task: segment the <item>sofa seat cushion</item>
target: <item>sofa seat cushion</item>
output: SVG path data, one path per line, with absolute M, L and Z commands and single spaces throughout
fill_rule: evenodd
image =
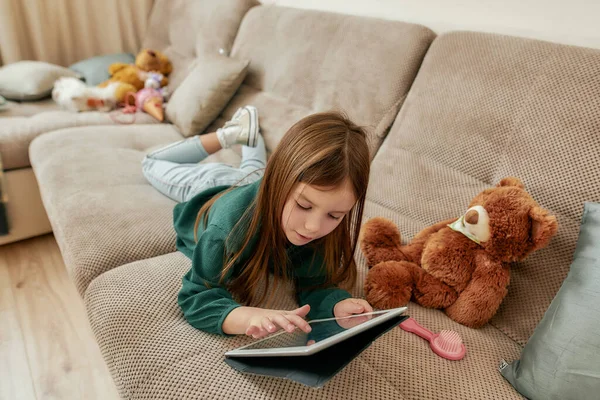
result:
M 506 176 L 518 176 L 539 204 L 557 216 L 560 228 L 549 246 L 531 255 L 524 261 L 513 266 L 508 294 L 491 323 L 521 344 L 526 342 L 546 310 L 567 274 L 576 242 L 584 201 L 600 201 L 600 112 L 600 77 L 597 67 L 600 63 L 600 51 L 561 45 L 527 39 L 480 33 L 456 32 L 440 36 L 432 44 L 402 109 L 372 164 L 372 180 L 368 196 L 371 215 L 387 214 L 399 224 L 406 241 L 420 229 L 435 222 L 462 215 L 471 199 L 483 189 L 494 185 Z
M 97 126 L 59 130 L 40 136 L 33 141 L 30 151 L 33 168 L 40 187 L 41 196 L 67 268 L 81 295 L 91 280 L 106 270 L 133 261 L 175 251 L 175 233 L 172 226 L 172 210 L 175 203 L 158 192 L 148 184 L 141 171 L 141 162 L 148 147 L 164 144 L 183 139 L 171 125 Z
M 55 111 L 60 110 L 60 106 L 50 98 L 44 100 L 23 102 L 7 101 L 7 107 L 0 112 L 0 121 L 2 118 L 15 117 L 23 117 L 32 116 L 39 113 L 49 111 Z
M 12 116 L 20 112 L 8 110 L 9 116 L 3 119 L 4 114 L 0 112 L 0 153 L 5 169 L 13 169 L 31 166 L 28 151 L 29 145 L 34 138 L 44 133 L 65 128 L 98 125 L 120 125 L 118 121 L 127 122 L 134 121 L 135 124 L 155 124 L 159 122 L 146 113 L 139 112 L 134 115 L 125 115 L 113 114 L 114 120 L 109 113 L 99 112 L 86 112 L 76 113 L 58 110 L 37 113 L 30 116 Z M 51 104 L 43 103 L 37 109 L 30 106 L 29 110 L 24 110 L 24 114 L 38 110 L 53 109 Z
M 91 325 L 107 364 L 122 398 L 199 399 L 372 399 L 391 400 L 420 398 L 521 399 L 519 395 L 502 377 L 496 369 L 498 359 L 516 357 L 521 348 L 492 326 L 475 331 L 454 323 L 438 311 L 410 306 L 410 314 L 433 330 L 456 329 L 466 342 L 468 351 L 465 360 L 451 363 L 434 355 L 425 341 L 398 328 L 384 335 L 322 388 L 317 390 L 284 379 L 240 374 L 224 363 L 223 354 L 227 351 L 253 341 L 245 336 L 225 337 L 205 333 L 190 326 L 184 319 L 176 300 L 183 276 L 192 264 L 182 253 L 176 252 L 122 266 L 105 273 L 95 279 L 86 290 L 85 301 Z M 275 308 L 291 308 L 296 305 L 282 286 Z
M 242 21 L 231 52 L 233 57 L 250 60 L 249 70 L 244 84 L 292 104 L 316 111 L 342 110 L 357 124 L 368 128 L 370 132 L 369 142 L 373 155 L 387 133 L 411 86 L 429 46 L 436 36 L 431 30 L 423 26 L 395 21 L 268 5 L 251 8 Z

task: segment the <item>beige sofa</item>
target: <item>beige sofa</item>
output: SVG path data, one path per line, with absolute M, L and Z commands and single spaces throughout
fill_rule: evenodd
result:
M 51 232 L 51 227 L 42 204 L 36 179 L 31 168 L 28 152 L 31 141 L 38 136 L 45 133 L 60 129 L 88 126 L 118 125 L 120 121 L 132 121 L 136 124 L 155 124 L 155 120 L 147 114 L 140 112 L 136 113 L 135 117 L 115 115 L 113 118 L 109 113 L 91 112 L 78 114 L 60 110 L 59 106 L 50 98 L 42 101 L 17 103 L 12 101 L 8 103 L 8 109 L 0 113 L 0 150 L 6 183 L 6 188 L 8 197 L 7 210 L 10 231 L 9 235 L 0 236 L 0 245 Z
M 493 399 L 521 398 L 496 370 L 500 361 L 516 359 L 566 275 L 575 244 L 583 201 L 600 201 L 600 108 L 599 51 L 518 38 L 471 32 L 452 32 L 438 37 L 426 27 L 399 22 L 259 5 L 245 0 L 222 2 L 156 3 L 150 22 L 162 28 L 146 38 L 145 44 L 163 50 L 174 60 L 175 70 L 183 71 L 200 52 L 217 51 L 231 43 L 231 57 L 250 59 L 250 72 L 237 93 L 208 131 L 224 123 L 241 104 L 254 104 L 259 110 L 261 128 L 270 151 L 293 121 L 312 112 L 341 107 L 359 124 L 371 127 L 372 173 L 364 219 L 382 215 L 397 222 L 406 240 L 429 224 L 462 214 L 472 196 L 508 175 L 520 176 L 534 197 L 559 217 L 560 231 L 549 247 L 513 267 L 510 291 L 497 315 L 482 329 L 474 330 L 456 324 L 440 312 L 409 304 L 409 314 L 433 331 L 452 328 L 461 334 L 469 352 L 464 360 L 452 363 L 435 356 L 422 339 L 396 328 L 383 336 L 319 391 L 286 380 L 239 374 L 223 362 L 223 352 L 251 341 L 246 337 L 225 338 L 206 334 L 187 325 L 175 301 L 183 277 L 191 261 L 176 251 L 171 217 L 174 203 L 146 184 L 139 165 L 147 148 L 182 139 L 173 125 L 94 126 L 56 130 L 35 138 L 28 152 L 52 227 L 70 274 L 85 301 L 91 325 L 121 396 L 127 399 Z M 359 251 L 359 284 L 351 290 L 356 297 L 363 294 L 360 283 L 368 270 Z M 283 289 L 278 297 L 280 307 L 294 307 L 292 296 Z M 240 157 L 232 150 L 210 157 L 237 163 Z

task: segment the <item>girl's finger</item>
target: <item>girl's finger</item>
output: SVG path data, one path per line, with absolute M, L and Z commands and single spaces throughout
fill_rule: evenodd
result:
M 303 306 L 292 311 L 292 313 L 298 315 L 302 317 L 304 317 L 309 313 L 310 309 L 310 305 L 307 304 Z
M 262 319 L 262 328 L 268 332 L 268 333 L 272 333 L 276 331 L 277 329 L 277 327 L 272 323 L 270 319 L 265 317 L 265 318 Z
M 265 330 L 261 328 L 259 328 L 258 332 L 254 335 L 253 336 L 254 338 L 258 338 L 256 339 L 262 338 L 268 335 L 268 331 Z
M 252 325 L 248 327 L 245 333 L 247 336 L 251 336 L 257 332 L 258 328 L 256 326 Z
M 286 318 L 293 324 L 299 328 L 303 331 L 307 333 L 311 331 L 311 328 L 307 321 L 300 317 L 300 316 L 291 314 L 293 315 L 287 315 Z
M 364 310 L 365 313 L 368 313 L 373 312 L 373 308 L 372 307 L 367 301 L 363 300 Z
M 271 320 L 276 324 L 280 326 L 285 330 L 288 332 L 292 332 L 295 328 L 295 326 L 287 319 L 285 315 L 281 314 L 278 314 L 273 317 L 271 317 Z

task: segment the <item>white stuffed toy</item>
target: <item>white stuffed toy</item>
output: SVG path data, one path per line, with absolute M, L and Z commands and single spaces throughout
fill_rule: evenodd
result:
M 52 99 L 64 109 L 75 112 L 84 111 L 109 111 L 117 108 L 116 92 L 119 82 L 112 83 L 105 87 L 89 86 L 77 78 L 68 77 L 64 77 L 56 80 L 52 93 Z

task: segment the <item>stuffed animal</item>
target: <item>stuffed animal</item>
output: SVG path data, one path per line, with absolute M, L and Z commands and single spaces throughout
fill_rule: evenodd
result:
M 374 307 L 385 309 L 403 306 L 411 299 L 423 307 L 443 309 L 450 318 L 463 325 L 475 328 L 483 326 L 494 316 L 506 294 L 509 283 L 511 263 L 522 260 L 530 253 L 546 246 L 557 231 L 558 226 L 556 218 L 540 207 L 524 189 L 524 184 L 517 178 L 509 177 L 501 180 L 496 187 L 485 190 L 474 198 L 465 214 L 459 218 L 440 222 L 421 231 L 407 245 L 402 245 L 399 231 L 391 221 L 383 218 L 375 218 L 366 222 L 361 231 L 360 245 L 370 268 L 364 285 L 366 298 Z
M 104 87 L 115 81 L 130 84 L 132 88 L 131 92 L 135 93 L 143 88 L 149 72 L 156 72 L 162 74 L 162 79 L 159 86 L 166 86 L 168 83 L 167 75 L 172 71 L 172 65 L 168 58 L 160 52 L 148 49 L 144 49 L 137 54 L 135 65 L 122 63 L 115 63 L 110 65 L 109 70 L 111 78 L 97 86 Z M 123 103 L 127 92 L 123 93 L 119 93 L 118 101 Z
M 131 90 L 131 85 L 125 84 L 118 82 L 113 82 L 104 87 L 88 86 L 79 79 L 72 77 L 63 77 L 55 81 L 52 93 L 53 100 L 65 110 L 76 112 L 85 111 L 110 111 L 117 107 L 117 100 L 119 93 Z
M 163 101 L 163 96 L 161 92 L 157 89 L 151 87 L 147 87 L 137 92 L 136 97 L 136 108 L 143 111 L 147 113 L 156 119 L 161 122 L 164 120 Z

